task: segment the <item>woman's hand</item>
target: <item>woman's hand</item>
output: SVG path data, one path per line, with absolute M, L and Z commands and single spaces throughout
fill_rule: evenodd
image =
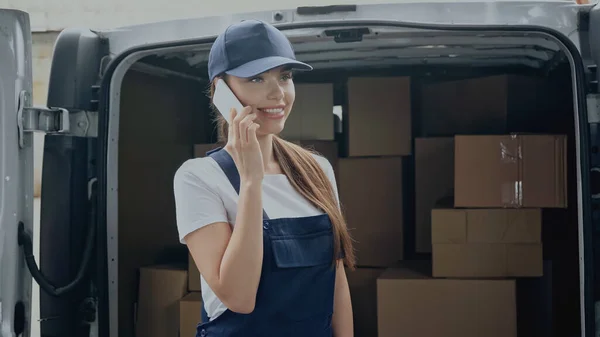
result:
M 227 148 L 231 155 L 235 163 L 240 175 L 241 182 L 262 182 L 264 175 L 264 169 L 262 153 L 257 139 L 256 132 L 260 125 L 254 122 L 257 115 L 253 111 L 253 107 L 245 107 L 239 114 L 233 107 L 231 111 L 231 119 L 232 123 L 229 126 Z

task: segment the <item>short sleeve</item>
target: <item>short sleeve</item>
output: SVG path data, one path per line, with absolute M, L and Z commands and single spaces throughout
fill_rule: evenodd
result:
M 340 203 L 339 196 L 336 179 L 335 177 L 335 173 L 331 164 L 325 157 L 320 156 L 316 156 L 317 160 L 323 169 L 326 175 L 330 182 L 335 195 L 338 206 L 340 208 Z M 343 247 L 341 247 L 340 251 L 337 258 L 340 259 L 345 259 L 345 253 Z
M 339 199 L 339 196 L 337 184 L 334 171 L 332 166 L 328 161 L 327 169 L 328 167 L 327 174 L 327 175 L 331 183 L 338 203 L 338 208 L 340 203 Z
M 180 242 L 185 244 L 185 236 L 194 231 L 208 225 L 219 222 L 228 222 L 227 213 L 221 198 L 218 194 L 214 192 L 200 176 L 206 176 L 193 171 L 194 167 L 189 160 L 181 166 L 177 171 L 174 177 L 174 191 L 176 219 Z
M 325 173 L 331 184 L 339 207 L 340 203 L 339 199 L 339 195 L 334 171 L 332 166 L 328 159 L 324 158 L 326 157 L 319 156 L 317 154 L 316 158 L 322 167 Z

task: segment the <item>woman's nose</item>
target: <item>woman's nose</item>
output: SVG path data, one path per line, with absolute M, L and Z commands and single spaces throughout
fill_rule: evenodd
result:
M 274 100 L 281 100 L 284 96 L 284 91 L 282 87 L 282 86 L 277 83 L 271 85 L 269 96 L 268 98 Z

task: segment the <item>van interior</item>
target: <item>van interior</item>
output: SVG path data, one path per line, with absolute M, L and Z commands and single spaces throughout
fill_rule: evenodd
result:
M 348 273 L 353 294 L 356 336 L 432 336 L 431 315 L 446 315 L 457 321 L 464 336 L 498 336 L 485 325 L 495 318 L 480 316 L 442 294 L 436 295 L 445 303 L 437 305 L 433 296 L 414 294 L 397 303 L 378 303 L 378 287 L 386 285 L 377 279 L 385 270 L 405 261 L 432 262 L 431 229 L 422 229 L 416 224 L 419 187 L 455 170 L 455 163 L 429 168 L 420 167 L 418 143 L 421 138 L 452 138 L 458 135 L 558 134 L 566 136 L 566 207 L 542 207 L 543 274 L 536 277 L 440 277 L 452 281 L 509 279 L 516 282 L 515 305 L 502 303 L 516 313 L 505 316 L 493 305 L 494 301 L 507 301 L 503 292 L 481 288 L 474 299 L 482 301 L 475 307 L 494 307 L 501 326 L 517 325 L 518 336 L 574 336 L 580 332 L 577 195 L 575 145 L 575 116 L 571 67 L 565 50 L 549 35 L 533 32 L 450 31 L 411 29 L 387 26 L 356 27 L 306 29 L 288 32 L 299 59 L 314 66 L 313 72 L 294 74 L 296 86 L 322 84 L 330 85 L 330 117 L 312 120 L 310 126 L 321 130 L 327 124 L 326 137 L 317 140 L 332 143 L 337 154 L 327 158 L 335 162 L 338 187 L 351 231 L 355 223 L 348 214 L 361 205 L 364 212 L 390 207 L 401 210 L 401 217 L 388 220 L 401 224 L 398 236 L 382 246 L 390 247 L 397 258 L 389 265 L 376 264 L 377 258 L 361 258 L 361 249 L 367 244 L 377 244 L 376 239 L 358 239 L 358 270 Z M 176 49 L 162 48 L 134 63 L 123 78 L 120 98 L 118 164 L 118 336 L 134 336 L 139 327 L 148 323 L 141 320 L 142 297 L 160 297 L 161 287 L 154 287 L 151 294 L 142 294 L 142 267 L 178 263 L 188 268 L 187 248 L 180 244 L 176 227 L 172 184 L 174 173 L 183 162 L 195 156 L 194 145 L 217 143 L 217 132 L 208 98 L 207 63 L 210 44 L 198 44 Z M 421 300 L 431 304 L 407 327 L 399 327 L 381 317 L 405 316 L 401 301 L 418 307 Z M 354 158 L 368 160 L 383 159 L 385 165 L 371 170 L 389 175 L 371 174 L 366 163 L 360 175 L 343 166 L 343 161 Z M 365 146 L 375 134 L 390 135 L 389 139 L 371 147 Z M 403 117 L 376 113 L 381 109 L 409 110 Z M 353 106 L 373 110 L 372 114 L 353 117 Z M 392 192 L 375 191 L 387 181 L 401 191 Z M 355 231 L 360 237 L 380 231 L 376 221 L 366 232 Z M 359 181 L 367 198 L 356 186 L 352 191 L 343 184 Z M 365 104 L 355 102 L 362 92 L 370 93 Z M 362 270 L 370 270 L 373 276 L 355 277 Z M 310 145 L 313 139 L 288 139 Z M 366 78 L 371 82 L 351 84 L 357 78 Z M 433 159 L 444 156 L 433 149 Z M 427 214 L 435 207 L 432 203 L 426 207 Z M 455 315 L 472 315 L 461 319 Z M 299 95 L 296 101 L 308 99 Z M 511 209 L 504 204 L 498 209 Z M 364 139 L 355 139 L 353 132 Z

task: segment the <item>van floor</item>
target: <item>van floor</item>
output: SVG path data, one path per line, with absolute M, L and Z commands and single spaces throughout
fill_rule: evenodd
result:
M 137 298 L 138 271 L 141 266 L 163 263 L 180 262 L 185 264 L 187 260 L 187 248 L 179 243 L 176 225 L 172 184 L 174 173 L 183 162 L 193 157 L 193 144 L 216 142 L 216 131 L 206 95 L 208 83 L 174 77 L 160 77 L 147 73 L 131 70 L 126 75 L 122 84 L 118 167 L 119 183 L 119 225 L 118 236 L 119 248 L 118 279 L 119 336 L 134 336 L 133 315 Z M 575 148 L 575 130 L 571 83 L 569 70 L 566 65 L 541 78 L 546 82 L 543 92 L 520 92 L 520 82 L 513 83 L 511 89 L 518 93 L 513 115 L 509 116 L 509 130 L 513 132 L 560 133 L 568 135 L 568 209 L 556 209 L 545 211 L 543 229 L 544 259 L 550 261 L 552 297 L 552 331 L 555 336 L 575 336 L 579 331 L 579 288 L 576 177 Z M 413 128 L 413 137 L 432 136 L 423 134 L 421 108 L 433 97 L 423 97 L 423 84 L 439 81 L 491 75 L 522 73 L 524 69 L 491 69 L 486 72 L 469 68 L 437 69 L 422 67 L 413 67 L 409 69 L 397 69 L 325 72 L 297 75 L 296 82 L 334 82 L 334 105 L 345 105 L 345 80 L 351 76 L 411 76 Z M 405 259 L 429 259 L 430 255 L 416 253 L 415 247 L 414 198 L 405 197 L 405 224 L 404 233 Z M 519 95 L 535 94 L 550 100 L 545 109 L 534 109 L 529 106 L 519 108 Z M 405 172 L 404 196 L 414 195 L 414 159 L 408 156 Z M 522 309 L 542 310 L 533 305 Z

